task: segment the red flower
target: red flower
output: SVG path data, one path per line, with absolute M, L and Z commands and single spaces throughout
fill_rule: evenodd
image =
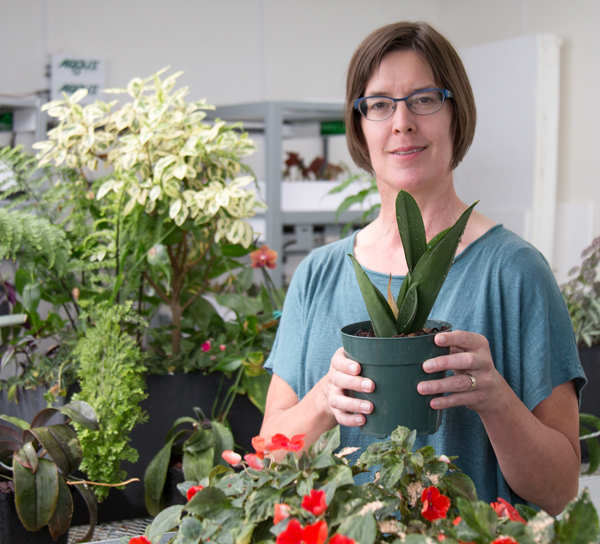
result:
M 271 439 L 271 443 L 269 449 L 271 452 L 283 449 L 287 451 L 299 451 L 303 448 L 305 443 L 304 440 L 305 434 L 300 434 L 296 435 L 289 439 L 282 434 L 275 434 Z
M 211 342 L 209 341 L 207 341 L 200 345 L 203 352 L 207 352 L 210 351 L 211 347 Z
M 328 530 L 326 522 L 320 521 L 312 525 L 308 525 L 304 529 L 297 519 L 292 519 L 285 530 L 277 536 L 276 544 L 324 544 L 328 535 Z
M 270 269 L 275 269 L 276 267 L 275 261 L 277 260 L 278 255 L 276 251 L 270 249 L 267 245 L 263 245 L 257 250 L 250 253 L 250 257 L 252 262 L 251 265 L 252 268 L 259 268 L 266 267 Z
M 143 536 L 137 536 L 139 537 L 134 537 L 130 539 L 129 544 L 151 544 L 151 542 L 147 537 Z
M 322 490 L 316 490 L 312 489 L 309 495 L 304 495 L 301 507 L 316 516 L 319 516 L 326 511 L 327 507 L 326 498 L 326 493 Z
M 242 456 L 230 450 L 226 450 L 222 452 L 222 458 L 232 466 L 236 466 L 240 464 L 242 460 Z
M 199 485 L 195 485 L 188 489 L 187 494 L 187 500 L 190 501 L 195 494 L 203 489 L 203 486 Z M 134 543 L 130 542 L 130 544 L 143 544 L 143 541 L 140 541 L 140 543 Z
M 451 502 L 449 498 L 440 494 L 439 490 L 436 487 L 432 486 L 427 488 L 423 491 L 421 499 L 423 503 L 423 507 L 421 511 L 423 517 L 431 521 L 446 517 L 446 514 L 450 507 Z
M 256 454 L 245 454 L 244 459 L 248 464 L 250 467 L 256 470 L 261 470 L 265 467 L 260 457 Z
M 342 535 L 338 533 L 337 533 L 331 537 L 329 541 L 329 544 L 356 544 L 356 542 L 352 539 L 344 535 Z
M 501 536 L 493 540 L 491 544 L 519 544 L 516 540 L 509 536 Z
M 257 453 L 256 456 L 260 459 L 264 459 L 265 453 L 267 451 L 267 447 L 266 440 L 260 436 L 256 436 L 252 438 L 252 445 Z
M 274 519 L 273 521 L 274 525 L 278 524 L 281 520 L 288 518 L 290 515 L 291 507 L 286 504 L 283 503 L 279 504 L 275 504 L 274 511 Z
M 452 522 L 454 526 L 456 526 L 461 522 L 462 518 L 459 516 L 457 516 Z
M 526 523 L 524 519 L 520 515 L 516 509 L 509 503 L 505 500 L 501 498 L 498 498 L 498 502 L 491 503 L 492 508 L 493 508 L 499 517 L 508 517 L 512 521 L 516 521 Z

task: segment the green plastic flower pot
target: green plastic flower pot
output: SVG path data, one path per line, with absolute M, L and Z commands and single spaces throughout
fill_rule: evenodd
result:
M 366 415 L 366 422 L 361 428 L 361 433 L 379 438 L 386 438 L 400 425 L 416 430 L 418 436 L 433 434 L 439 429 L 442 419 L 442 410 L 433 410 L 430 406 L 430 401 L 435 395 L 424 396 L 418 393 L 417 384 L 422 381 L 445 378 L 445 371 L 429 374 L 424 372 L 421 364 L 428 359 L 448 354 L 450 349 L 437 346 L 434 342 L 434 334 L 411 337 L 376 338 L 353 336 L 360 329 L 368 330 L 372 327 L 370 320 L 349 325 L 341 329 L 344 349 L 347 357 L 360 363 L 361 367 L 361 376 L 371 379 L 376 386 L 372 393 L 353 392 L 356 398 L 368 400 L 373 403 L 373 410 L 371 414 Z M 430 320 L 426 322 L 425 328 L 433 328 L 452 327 L 448 322 Z

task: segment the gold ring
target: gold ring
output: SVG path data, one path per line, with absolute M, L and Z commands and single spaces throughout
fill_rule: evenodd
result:
M 466 392 L 470 392 L 474 390 L 476 386 L 476 380 L 474 376 L 469 373 L 466 373 L 466 377 L 467 376 L 470 378 L 471 382 L 471 384 L 469 388 Z

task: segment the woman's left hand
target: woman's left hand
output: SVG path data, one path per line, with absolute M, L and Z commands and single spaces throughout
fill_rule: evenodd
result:
M 419 393 L 425 395 L 440 394 L 447 393 L 447 395 L 438 397 L 431 400 L 430 406 L 435 409 L 441 409 L 459 406 L 465 406 L 478 412 L 483 412 L 498 405 L 498 400 L 502 394 L 503 387 L 506 383 L 495 368 L 487 339 L 480 334 L 457 330 L 435 335 L 435 342 L 438 346 L 451 348 L 449 354 L 428 360 L 423 363 L 423 368 L 426 373 L 432 373 L 445 370 L 451 370 L 455 373 L 442 379 L 420 382 L 417 387 Z

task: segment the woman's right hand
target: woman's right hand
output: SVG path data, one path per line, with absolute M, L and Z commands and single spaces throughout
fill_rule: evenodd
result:
M 326 394 L 329 407 L 339 424 L 352 427 L 364 425 L 365 421 L 365 414 L 371 413 L 373 407 L 371 402 L 351 397 L 346 394 L 347 391 L 372 392 L 375 384 L 370 380 L 359 376 L 361 370 L 359 363 L 346 357 L 343 347 L 340 347 L 332 357 L 330 367 L 326 379 Z

